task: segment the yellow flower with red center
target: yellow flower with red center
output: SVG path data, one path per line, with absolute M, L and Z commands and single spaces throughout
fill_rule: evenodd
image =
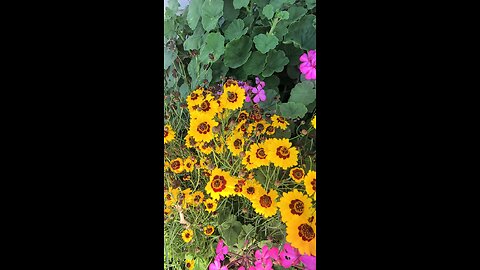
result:
M 246 180 L 242 178 L 237 178 L 235 179 L 234 180 L 235 184 L 233 189 L 234 195 L 243 196 L 243 187 L 245 186 L 246 182 Z
M 267 124 L 265 128 L 265 134 L 270 135 L 271 135 L 275 134 L 275 130 L 276 131 L 274 126 L 271 124 Z
M 316 115 L 312 118 L 311 122 L 312 126 L 316 129 Z
M 290 169 L 290 173 L 289 174 L 290 176 L 295 182 L 300 183 L 301 183 L 305 176 L 305 173 L 303 169 L 298 167 L 293 167 L 295 168 Z
M 258 167 L 252 161 L 252 156 L 253 154 L 249 151 L 248 150 L 245 154 L 244 158 L 242 160 L 242 164 L 246 166 L 244 167 L 248 170 L 251 170 Z
M 186 209 L 187 205 L 192 203 L 192 199 L 193 199 L 191 195 L 191 188 L 188 188 L 182 191 L 183 196 L 182 205 L 183 210 L 184 209 Z
M 202 142 L 197 145 L 197 149 L 201 152 L 207 155 L 213 152 L 213 147 L 207 142 Z
M 209 198 L 205 200 L 204 204 L 206 208 L 206 211 L 212 213 L 210 212 L 214 212 L 217 208 L 218 204 L 217 201 L 211 198 Z
M 286 170 L 289 168 L 298 164 L 298 150 L 292 146 L 291 142 L 287 139 L 280 139 L 272 138 L 274 139 L 269 139 L 265 141 L 265 145 L 267 146 L 268 150 L 267 154 L 272 163 L 276 166 Z
M 190 111 L 191 118 L 196 118 L 202 115 L 206 116 L 208 118 L 213 119 L 215 115 L 216 114 L 220 111 L 218 102 L 215 100 L 213 95 L 209 94 L 204 98 L 203 98 L 199 104 L 194 106 L 196 106 L 194 110 Z
M 171 171 L 178 174 L 184 171 L 183 161 L 184 160 L 180 158 L 176 158 L 170 162 L 170 167 Z
M 175 139 L 175 133 L 171 126 L 168 124 L 164 126 L 164 144 L 165 144 Z
M 237 132 L 242 133 L 240 134 L 245 134 L 247 133 L 249 124 L 248 123 L 246 120 L 242 120 L 244 121 L 239 122 L 236 127 L 235 130 Z
M 202 202 L 203 204 L 204 198 L 204 193 L 201 191 L 197 191 L 192 194 L 192 204 L 195 206 L 199 206 Z
M 283 193 L 283 196 L 279 199 L 278 205 L 281 214 L 281 218 L 283 222 L 288 224 L 291 220 L 298 219 L 306 219 L 310 213 L 306 211 L 312 207 L 312 203 L 310 198 L 302 193 L 295 189 L 292 191 L 287 193 Z
M 165 209 L 164 207 L 164 221 L 166 221 L 171 213 L 172 211 L 170 207 L 166 207 Z
M 309 171 L 305 177 L 304 180 L 305 190 L 309 196 L 313 196 L 314 200 L 316 200 L 316 172 L 314 171 Z
M 248 126 L 247 131 L 248 134 L 258 136 L 266 133 L 266 129 L 268 125 L 268 123 L 264 120 L 260 120 L 262 121 L 252 123 Z
M 187 259 L 185 261 L 185 265 L 188 270 L 192 270 L 193 269 L 195 265 L 195 262 L 192 258 L 191 260 Z
M 308 220 L 314 220 L 311 218 L 299 218 L 290 220 L 287 224 L 286 233 L 287 233 L 286 240 L 287 242 L 291 243 L 292 247 L 297 248 L 300 254 L 305 255 L 316 256 L 316 225 Z M 309 208 L 308 212 L 313 212 Z
M 214 227 L 210 225 L 206 225 L 208 226 L 204 227 L 204 231 L 205 235 L 209 236 L 213 234 L 214 230 Z
M 194 137 L 190 135 L 187 135 L 185 138 L 185 144 L 187 148 L 194 148 L 197 144 L 197 142 L 196 142 Z
M 248 154 L 250 154 L 250 160 L 253 164 L 252 168 L 257 168 L 261 166 L 268 166 L 270 163 L 270 157 L 271 153 L 269 153 L 268 148 L 268 146 L 263 143 L 254 143 L 250 145 L 250 150 L 249 148 Z
M 190 128 L 187 135 L 191 135 L 197 142 L 207 142 L 211 141 L 214 137 L 214 132 L 213 134 L 212 128 L 218 125 L 219 123 L 212 119 L 207 115 L 198 115 L 198 117 L 194 119 L 191 119 Z
M 245 120 L 249 119 L 249 113 L 247 111 L 243 110 L 239 113 L 239 114 L 237 118 L 237 122 L 239 123 Z
M 210 181 L 206 184 L 205 190 L 213 199 L 218 200 L 222 196 L 226 197 L 233 194 L 233 180 L 229 173 L 222 170 L 218 168 L 214 168 L 211 173 L 210 177 Z
M 170 162 L 169 162 L 165 160 L 164 161 L 164 170 L 166 173 L 169 169 L 170 171 Z
M 225 109 L 228 109 L 233 110 L 241 108 L 243 106 L 245 99 L 245 90 L 239 86 L 237 82 L 232 80 L 231 82 L 226 82 L 223 87 L 224 91 L 220 97 L 220 101 L 222 105 Z
M 272 121 L 272 125 L 277 128 L 284 130 L 286 129 L 289 123 L 282 117 L 277 115 L 274 115 L 271 117 Z
M 193 171 L 195 167 L 194 164 L 195 164 L 194 160 L 191 159 L 191 157 L 187 157 L 184 161 L 184 163 L 183 164 L 186 172 L 191 172 Z
M 257 197 L 252 200 L 252 205 L 255 210 L 257 213 L 262 215 L 266 218 L 270 217 L 276 214 L 277 210 L 277 204 L 276 200 L 278 196 L 278 193 L 274 190 L 272 189 L 267 193 L 263 190 L 259 193 Z
M 165 199 L 165 204 L 166 206 L 170 206 L 176 203 L 178 198 L 178 194 L 180 193 L 180 190 L 177 188 L 174 189 L 170 188 L 169 189 L 167 192 L 164 192 L 164 196 L 166 200 Z
M 182 231 L 182 239 L 185 241 L 183 242 L 189 243 L 193 238 L 193 234 L 194 236 L 193 230 L 189 229 Z
M 233 156 L 239 156 L 240 152 L 242 152 L 244 149 L 245 141 L 243 137 L 243 134 L 236 132 L 234 132 L 227 140 L 227 146 L 230 151 L 231 151 Z
M 189 112 L 195 111 L 197 107 L 196 106 L 200 105 L 204 97 L 203 95 L 204 89 L 200 87 L 192 92 L 186 99 L 187 104 Z
M 245 183 L 245 184 L 242 188 L 242 192 L 244 196 L 245 197 L 251 201 L 255 201 L 259 196 L 259 194 L 261 194 L 266 193 L 266 192 L 260 183 L 259 183 L 254 179 L 250 180 L 246 180 Z

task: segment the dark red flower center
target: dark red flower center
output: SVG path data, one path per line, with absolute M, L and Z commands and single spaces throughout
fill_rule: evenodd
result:
M 291 213 L 295 215 L 301 215 L 304 211 L 304 203 L 300 200 L 296 199 L 290 202 L 289 208 L 291 209 Z
M 301 237 L 303 241 L 307 241 L 310 242 L 315 236 L 314 230 L 313 229 L 310 225 L 306 224 L 301 224 L 298 228 L 299 232 L 299 236 Z
M 263 207 L 267 208 L 271 206 L 272 204 L 272 200 L 270 196 L 266 195 L 262 195 L 260 198 L 260 205 Z

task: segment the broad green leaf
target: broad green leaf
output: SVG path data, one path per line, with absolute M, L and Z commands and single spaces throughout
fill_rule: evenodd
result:
M 173 63 L 173 62 L 177 56 L 177 52 L 170 51 L 168 48 L 164 47 L 164 70 L 168 69 Z
M 288 101 L 290 102 L 301 103 L 305 105 L 308 105 L 315 101 L 316 97 L 316 91 L 314 88 L 314 84 L 310 81 L 304 81 L 306 82 L 299 83 L 291 90 L 290 97 Z
M 266 65 L 264 70 L 262 73 L 262 77 L 267 77 L 271 76 L 274 72 L 280 72 L 283 70 L 284 66 L 288 64 L 289 60 L 285 55 L 286 54 L 282 51 L 277 51 L 273 50 L 268 53 L 266 60 Z
M 199 85 L 198 80 L 199 70 L 199 66 L 198 61 L 196 56 L 194 59 L 193 57 L 187 67 L 188 74 L 191 78 L 191 87 L 193 90 L 197 86 Z
M 212 70 L 212 81 L 220 81 L 220 77 L 226 75 L 229 69 L 229 68 L 224 65 L 223 61 L 219 60 L 214 63 L 213 63 L 211 68 Z
M 301 48 L 305 50 L 311 50 L 316 49 L 316 34 L 315 29 L 313 26 L 313 22 L 315 18 L 315 15 L 306 15 L 296 22 L 290 25 L 288 29 L 288 34 L 284 38 L 286 43 L 292 42 Z
M 201 14 L 203 28 L 204 28 L 206 32 L 208 32 L 214 29 L 217 25 L 218 21 L 223 14 L 223 1 L 221 0 L 205 0 L 202 5 Z
M 289 16 L 288 21 L 288 22 L 292 23 L 296 21 L 306 14 L 307 10 L 305 8 L 298 6 L 293 6 L 288 9 Z
M 263 8 L 262 13 L 268 20 L 269 18 L 269 20 L 273 18 L 274 12 L 274 7 L 271 5 L 269 4 L 267 5 Z
M 279 19 L 283 20 L 287 20 L 289 17 L 289 12 L 285 11 L 280 11 L 277 16 L 278 16 Z
M 245 63 L 248 59 L 251 53 L 252 41 L 249 36 L 244 36 L 239 39 L 234 40 L 229 42 L 226 46 L 225 51 L 224 64 L 228 67 L 235 68 L 239 67 Z
M 261 53 L 257 51 L 254 51 L 250 56 L 246 63 L 242 66 L 242 68 L 248 76 L 249 75 L 260 75 L 263 70 L 265 66 L 266 62 L 266 55 Z
M 312 103 L 306 106 L 309 113 L 310 112 L 311 114 L 316 107 L 316 102 L 312 102 Z
M 228 76 L 232 76 L 237 80 L 245 81 L 247 79 L 247 75 L 248 76 L 243 68 L 238 68 L 234 69 L 230 69 L 228 73 L 227 74 Z
M 192 30 L 196 29 L 198 23 L 201 15 L 201 9 L 203 2 L 203 0 L 191 0 L 189 6 L 188 5 L 187 21 L 188 25 Z
M 305 51 L 301 49 L 296 47 L 292 44 L 282 44 L 278 46 L 278 50 L 280 50 L 284 51 L 286 55 L 289 59 L 289 65 L 297 65 L 297 67 L 300 63 L 300 61 L 299 59 L 302 54 L 306 52 Z
M 273 75 L 274 76 L 270 76 L 262 80 L 265 82 L 267 88 L 276 89 L 278 89 L 279 83 L 280 85 L 280 80 L 277 76 Z
M 225 50 L 224 44 L 225 40 L 223 36 L 219 33 L 210 33 L 206 36 L 204 46 L 201 48 L 199 57 L 199 61 L 203 63 L 208 63 L 213 62 L 219 59 L 224 54 Z M 210 58 L 211 55 L 213 55 L 213 59 Z
M 193 35 L 188 37 L 186 41 L 185 39 L 184 45 L 184 49 L 187 50 L 198 50 L 201 46 L 204 36 L 204 31 L 200 24 L 199 24 L 195 30 Z
M 244 24 L 243 20 L 239 19 L 236 19 L 228 26 L 225 32 L 225 37 L 227 41 L 233 40 L 237 39 L 246 34 L 248 28 L 244 28 Z
M 243 7 L 247 7 L 248 3 L 249 5 L 249 0 L 233 0 L 233 4 L 236 10 L 237 9 L 241 9 Z
M 313 9 L 316 5 L 316 0 L 307 0 L 305 1 L 308 9 Z
M 299 67 L 296 65 L 292 65 L 290 63 L 287 67 L 287 75 L 292 79 L 299 79 L 300 74 Z
M 253 40 L 255 44 L 255 46 L 261 53 L 265 54 L 269 51 L 274 49 L 278 44 L 278 40 L 276 36 L 272 35 L 258 34 L 260 35 L 255 36 Z
M 297 0 L 271 0 L 270 3 L 273 7 L 277 10 L 281 9 L 284 4 L 292 4 Z
M 280 111 L 283 117 L 288 118 L 295 118 L 299 117 L 300 118 L 304 117 L 307 112 L 307 109 L 305 105 L 300 103 L 293 102 L 289 102 L 287 103 L 283 103 L 279 105 Z
M 273 32 L 273 34 L 277 37 L 279 41 L 283 40 L 284 34 L 285 36 L 288 32 L 288 28 L 287 28 L 289 24 L 288 21 L 280 21 L 277 25 Z
M 182 99 L 186 98 L 190 92 L 190 88 L 188 84 L 187 83 L 183 83 L 180 87 L 179 89 L 180 95 Z
M 240 10 L 234 8 L 233 4 L 233 0 L 225 0 L 224 3 L 224 15 L 223 15 L 226 21 L 230 21 L 230 22 L 237 18 L 240 12 Z
M 255 36 L 259 34 L 265 34 L 269 31 L 270 27 L 262 26 L 254 26 L 252 32 L 252 36 Z
M 164 20 L 164 37 L 169 38 L 175 38 L 177 34 L 175 32 L 175 21 L 173 20 Z

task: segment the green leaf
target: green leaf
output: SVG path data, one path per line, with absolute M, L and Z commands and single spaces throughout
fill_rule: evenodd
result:
M 248 3 L 249 5 L 249 0 L 233 0 L 233 4 L 236 10 L 237 9 L 241 9 L 243 7 L 247 7 Z
M 225 0 L 224 3 L 224 16 L 225 20 L 230 22 L 237 18 L 240 12 L 240 11 L 234 8 L 233 4 L 233 0 Z
M 271 76 L 274 72 L 281 72 L 286 64 L 288 64 L 289 60 L 285 55 L 286 54 L 282 51 L 277 51 L 273 50 L 268 53 L 266 60 L 266 65 L 264 70 L 262 73 L 262 77 L 267 77 Z
M 263 70 L 265 66 L 266 62 L 266 55 L 261 53 L 258 51 L 254 51 L 250 56 L 246 63 L 241 68 L 245 71 L 246 75 L 259 75 Z
M 254 26 L 252 32 L 252 36 L 256 36 L 256 35 L 264 33 L 262 34 L 264 34 L 268 32 L 270 28 L 271 27 L 261 26 Z
M 225 51 L 224 42 L 225 40 L 223 36 L 219 33 L 210 33 L 206 36 L 205 41 L 205 45 L 201 48 L 199 57 L 199 61 L 203 63 L 209 63 L 218 60 L 223 55 Z M 212 54 L 214 59 L 210 59 L 210 54 Z
M 288 22 L 292 23 L 296 21 L 306 14 L 307 10 L 305 8 L 298 6 L 293 6 L 288 9 L 289 17 Z
M 271 5 L 269 4 L 265 6 L 262 11 L 262 14 L 265 15 L 266 18 L 270 20 L 271 19 L 273 18 L 274 12 L 274 7 Z
M 288 29 L 288 33 L 283 40 L 288 43 L 288 42 L 292 42 L 301 48 L 305 50 L 311 50 L 316 49 L 316 34 L 315 29 L 313 26 L 313 22 L 315 18 L 315 15 L 306 15 L 296 22 L 290 25 Z
M 287 28 L 289 24 L 287 21 L 280 21 L 275 28 L 273 32 L 273 34 L 277 37 L 279 41 L 283 40 L 284 34 L 285 36 L 288 32 L 288 28 Z
M 299 79 L 300 73 L 299 68 L 298 66 L 289 64 L 287 67 L 287 75 L 292 79 Z
M 223 61 L 219 60 L 214 63 L 213 63 L 211 68 L 212 70 L 212 81 L 220 81 L 220 77 L 226 75 L 229 69 L 229 68 L 224 65 Z
M 300 118 L 304 117 L 307 112 L 307 109 L 305 105 L 300 103 L 293 102 L 289 102 L 287 103 L 283 103 L 279 105 L 280 112 L 284 118 L 295 118 L 299 117 Z
M 316 0 L 307 0 L 305 1 L 308 9 L 313 9 L 316 5 Z
M 316 107 L 316 102 L 312 102 L 312 103 L 306 106 L 309 113 L 310 112 L 311 114 Z
M 239 19 L 237 19 L 230 23 L 230 24 L 225 31 L 225 37 L 228 41 L 237 39 L 246 34 L 248 28 L 244 28 L 244 24 L 243 20 Z
M 301 49 L 296 47 L 292 44 L 282 44 L 278 46 L 278 50 L 280 50 L 284 51 L 286 55 L 289 59 L 289 65 L 298 65 L 300 64 L 300 60 L 299 59 L 302 54 L 306 52 L 305 51 Z
M 301 103 L 305 105 L 309 105 L 311 103 L 315 101 L 316 97 L 316 89 L 315 91 L 313 82 L 309 81 L 304 81 L 306 82 L 299 83 L 291 90 L 290 97 L 288 101 L 290 102 Z
M 199 70 L 199 66 L 197 58 L 195 57 L 194 59 L 193 57 L 187 67 L 188 74 L 191 78 L 191 87 L 192 89 L 199 85 L 198 80 L 198 75 L 199 75 L 197 70 Z
M 204 31 L 202 27 L 199 25 L 198 25 L 193 35 L 188 37 L 186 41 L 185 39 L 184 46 L 184 50 L 198 50 L 200 47 L 202 43 L 204 35 Z
M 203 2 L 203 0 L 191 0 L 189 6 L 188 5 L 187 17 L 187 21 L 188 25 L 192 30 L 196 29 L 198 23 L 201 15 L 200 13 Z
M 255 44 L 255 46 L 261 53 L 265 54 L 269 51 L 274 49 L 278 44 L 278 40 L 276 36 L 272 35 L 258 34 L 260 35 L 255 36 L 253 40 Z
M 164 37 L 170 38 L 174 38 L 176 37 L 175 28 L 175 21 L 173 20 L 164 20 Z
M 173 63 L 173 62 L 177 56 L 177 52 L 170 51 L 168 48 L 164 47 L 164 70 L 168 69 Z
M 242 225 L 238 220 L 237 222 L 236 220 L 232 222 L 230 228 L 226 230 L 223 231 L 222 236 L 224 237 L 225 241 L 225 242 L 228 246 L 232 246 L 237 243 L 238 239 L 238 235 L 239 235 L 242 229 Z
M 289 12 L 285 11 L 280 11 L 277 16 L 282 20 L 287 20 L 289 17 Z
M 270 3 L 273 7 L 277 10 L 281 9 L 284 4 L 292 4 L 297 0 L 271 0 Z
M 179 89 L 180 95 L 182 99 L 186 98 L 190 92 L 190 88 L 188 84 L 187 83 L 183 83 L 181 87 Z
M 248 59 L 251 53 L 252 41 L 249 36 L 244 36 L 239 39 L 234 40 L 229 42 L 226 46 L 225 51 L 224 64 L 228 67 L 235 68 L 239 67 L 245 63 Z
M 266 86 L 266 88 L 274 89 L 278 89 L 279 83 L 280 85 L 280 80 L 277 76 L 273 75 L 274 76 L 270 76 L 262 80 L 265 82 Z
M 217 25 L 218 21 L 223 14 L 223 1 L 221 0 L 205 0 L 202 5 L 202 9 L 201 15 L 203 28 L 204 28 L 206 32 L 208 32 L 214 29 Z

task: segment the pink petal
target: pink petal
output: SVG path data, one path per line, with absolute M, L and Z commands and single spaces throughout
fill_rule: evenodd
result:
M 305 53 L 298 59 L 303 62 L 308 62 L 308 57 L 306 53 Z

